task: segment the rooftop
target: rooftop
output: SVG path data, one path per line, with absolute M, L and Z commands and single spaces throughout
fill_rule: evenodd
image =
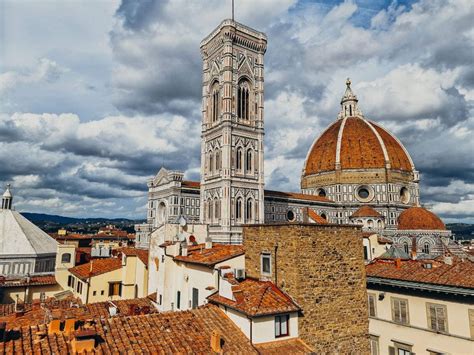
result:
M 199 264 L 207 266 L 212 266 L 216 264 L 230 259 L 244 254 L 245 252 L 243 246 L 239 245 L 233 245 L 221 244 L 213 243 L 212 248 L 206 249 L 204 244 L 200 244 L 193 246 L 188 246 L 188 255 L 186 256 L 179 255 L 174 257 L 174 260 L 190 263 Z
M 270 190 L 265 190 L 264 192 L 264 196 L 267 197 L 277 197 L 291 199 L 322 202 L 334 202 L 326 197 L 315 195 L 306 194 L 291 192 L 285 192 Z
M 463 261 L 456 257 L 451 257 L 452 265 L 443 262 L 442 257 L 435 260 L 425 261 L 427 260 L 405 260 L 399 261 L 400 265 L 398 269 L 396 260 L 386 260 L 376 259 L 371 263 L 366 266 L 366 273 L 367 277 L 373 277 L 414 282 L 447 286 L 451 286 L 467 288 L 474 288 L 474 262 L 467 260 Z M 427 263 L 431 263 L 433 268 L 425 268 L 423 265 Z
M 370 206 L 366 205 L 362 206 L 357 210 L 350 216 L 351 218 L 364 217 L 382 217 L 380 213 Z
M 119 269 L 122 267 L 122 262 L 121 258 L 105 258 L 103 259 L 94 259 L 87 263 L 77 266 L 70 268 L 69 271 L 74 275 L 81 279 L 85 279 Z
M 313 350 L 300 339 L 298 338 L 291 338 L 293 339 L 275 341 L 266 343 L 254 344 L 255 348 L 262 354 L 274 355 L 287 354 L 308 354 L 313 353 Z
M 412 207 L 405 210 L 399 215 L 398 219 L 398 223 L 397 230 L 446 230 L 446 226 L 438 216 L 432 212 L 422 207 Z
M 102 353 L 156 353 L 209 354 L 214 353 L 211 348 L 211 333 L 216 330 L 223 337 L 223 353 L 253 354 L 257 353 L 241 330 L 217 307 L 210 304 L 190 311 L 171 312 L 93 320 L 86 321 L 84 327 L 96 333 L 95 352 Z M 0 344 L 0 353 L 40 353 L 53 349 L 58 353 L 71 353 L 70 339 L 65 333 L 49 334 L 46 323 L 37 326 L 23 327 L 15 332 L 10 331 L 6 335 L 6 340 Z
M 313 210 L 311 208 L 307 207 L 306 210 L 307 208 L 308 217 L 316 223 L 319 224 L 328 224 L 329 222 L 324 218 L 318 214 Z
M 26 277 L 11 279 L 0 279 L 0 287 L 5 288 L 11 287 L 32 286 L 53 285 L 57 284 L 55 276 L 51 275 L 46 275 L 44 276 L 40 276 Z
M 145 249 L 141 249 L 129 247 L 125 247 L 127 248 L 121 248 L 118 250 L 127 256 L 136 256 L 141 260 L 144 265 L 148 265 L 148 261 L 149 251 Z
M 0 308 L 0 322 L 7 322 L 7 329 L 13 329 L 21 327 L 43 324 L 49 321 L 49 316 L 64 320 L 68 318 L 75 318 L 78 320 L 83 320 L 102 317 L 106 318 L 110 318 L 109 308 L 115 305 L 117 308 L 116 316 L 127 316 L 137 314 L 146 314 L 158 312 L 153 303 L 149 298 L 140 298 L 134 299 L 113 301 L 113 303 L 107 302 L 102 302 L 92 303 L 85 305 L 78 299 L 72 297 L 62 300 L 58 300 L 51 298 L 42 303 L 37 300 L 32 303 L 22 304 L 23 314 L 18 315 L 15 311 L 15 304 L 2 304 Z
M 235 301 L 222 296 L 216 293 L 208 297 L 209 302 L 223 305 L 236 310 L 250 316 L 259 316 L 299 311 L 300 309 L 291 298 L 270 281 L 261 281 L 248 278 L 240 282 L 232 282 L 235 284 L 232 289 L 234 295 Z

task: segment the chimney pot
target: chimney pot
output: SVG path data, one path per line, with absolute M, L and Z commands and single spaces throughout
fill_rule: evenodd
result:
M 396 258 L 395 260 L 395 264 L 396 268 L 399 268 L 397 269 L 401 268 L 401 260 L 400 258 Z
M 219 354 L 223 353 L 223 349 L 222 348 L 224 340 L 223 339 L 221 334 L 216 330 L 214 330 L 211 335 L 211 348 L 215 353 L 219 353 Z

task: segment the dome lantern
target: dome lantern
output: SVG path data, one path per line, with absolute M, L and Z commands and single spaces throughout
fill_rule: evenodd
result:
M 8 183 L 5 191 L 2 197 L 2 206 L 1 204 L 2 209 L 9 210 L 13 209 L 12 208 L 12 204 L 13 196 L 10 189 L 11 185 L 9 184 Z
M 358 105 L 358 101 L 357 97 L 353 92 L 351 88 L 351 82 L 350 78 L 347 78 L 346 83 L 346 89 L 344 94 L 341 100 L 341 110 L 338 116 L 338 119 L 342 119 L 346 117 L 356 117 L 354 116 L 362 117 L 363 115 Z

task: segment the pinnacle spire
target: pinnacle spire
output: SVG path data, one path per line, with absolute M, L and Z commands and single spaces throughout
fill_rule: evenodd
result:
M 346 89 L 344 94 L 341 100 L 341 110 L 337 118 L 341 119 L 347 117 L 352 117 L 356 116 L 363 117 L 363 115 L 358 106 L 358 101 L 357 97 L 353 92 L 351 88 L 351 82 L 350 78 L 346 78 Z

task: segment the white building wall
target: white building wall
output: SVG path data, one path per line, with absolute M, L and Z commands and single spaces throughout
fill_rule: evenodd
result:
M 465 303 L 446 301 L 445 300 L 421 297 L 389 292 L 384 292 L 384 300 L 379 300 L 380 291 L 368 289 L 368 294 L 375 294 L 376 302 L 376 317 L 369 317 L 369 328 L 370 334 L 379 337 L 379 342 L 380 354 L 388 354 L 388 346 L 393 346 L 393 340 L 412 345 L 412 352 L 419 354 L 428 354 L 428 349 L 448 354 L 474 354 L 474 342 L 470 335 L 469 314 L 469 309 L 474 309 L 474 304 L 469 304 L 466 298 Z M 427 316 L 426 303 L 434 303 L 446 306 L 447 312 L 448 334 L 443 334 L 437 333 L 429 329 Z M 409 325 L 401 325 L 392 321 L 391 302 L 392 297 L 408 299 Z

